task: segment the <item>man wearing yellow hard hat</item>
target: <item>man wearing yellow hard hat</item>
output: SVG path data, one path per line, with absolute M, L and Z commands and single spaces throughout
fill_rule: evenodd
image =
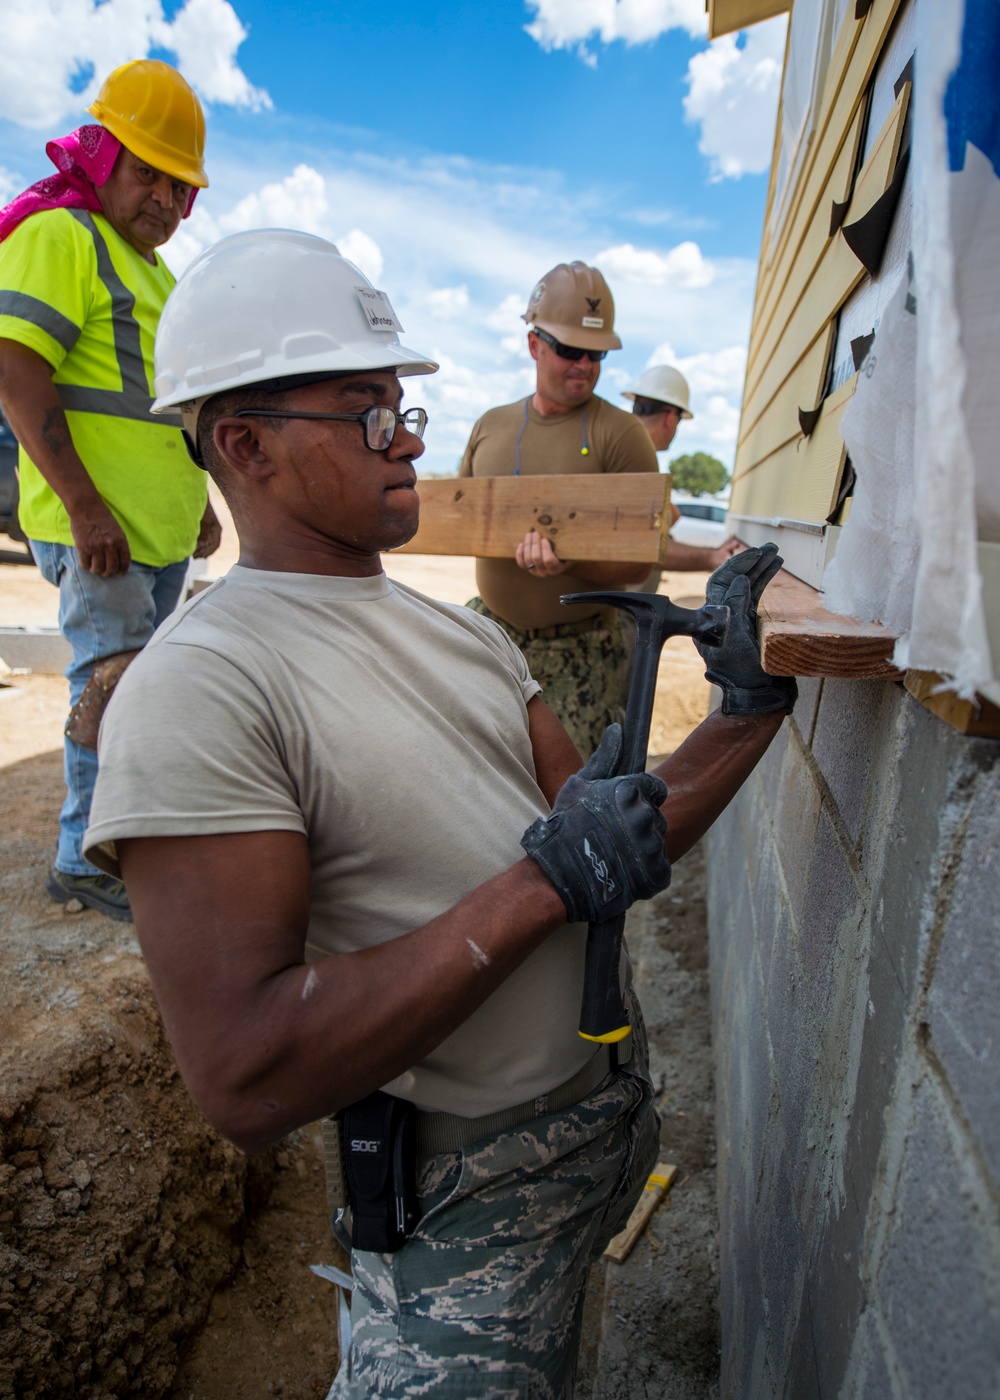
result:
M 60 627 L 70 646 L 70 712 L 65 749 L 66 800 L 62 809 L 56 859 L 46 887 L 53 900 L 93 907 L 114 919 L 132 918 L 125 888 L 84 859 L 81 848 L 97 772 L 96 726 L 117 677 L 180 599 L 191 553 L 202 558 L 217 548 L 221 531 L 207 498 L 204 474 L 189 460 L 179 429 L 150 416 L 154 340 L 160 315 L 175 280 L 156 251 L 169 240 L 208 181 L 204 168 L 205 119 L 198 98 L 178 71 L 157 59 L 126 63 L 109 74 L 89 111 L 96 121 L 46 145 L 58 173 L 33 185 L 0 211 L 0 404 L 20 443 L 20 522 L 42 574 L 60 589 Z

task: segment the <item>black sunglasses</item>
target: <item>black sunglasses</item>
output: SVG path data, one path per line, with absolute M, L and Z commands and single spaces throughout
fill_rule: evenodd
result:
M 533 333 L 545 342 L 560 357 L 570 361 L 577 362 L 586 357 L 593 363 L 601 362 L 607 356 L 608 350 L 590 350 L 565 345 L 547 332 L 536 327 L 532 327 Z
M 272 417 L 313 420 L 354 422 L 363 424 L 366 448 L 375 452 L 386 451 L 392 442 L 397 425 L 401 422 L 407 431 L 422 439 L 429 417 L 423 408 L 411 408 L 400 414 L 390 406 L 376 405 L 361 414 L 343 414 L 286 410 L 248 409 L 238 410 L 233 417 Z

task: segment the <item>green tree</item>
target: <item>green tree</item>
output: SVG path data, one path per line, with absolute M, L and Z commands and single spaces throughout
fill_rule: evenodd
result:
M 713 495 L 722 491 L 729 482 L 730 476 L 720 459 L 702 452 L 675 457 L 669 464 L 673 488 L 694 495 Z

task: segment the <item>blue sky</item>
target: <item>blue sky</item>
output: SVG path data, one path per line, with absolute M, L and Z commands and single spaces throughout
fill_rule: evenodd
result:
M 188 0 L 159 8 L 143 0 L 52 0 L 42 11 L 30 0 L 8 0 L 7 43 L 0 55 L 0 198 L 47 172 L 44 139 L 78 125 L 96 84 L 118 61 L 150 54 L 176 62 L 206 101 L 211 187 L 164 254 L 176 272 L 213 239 L 248 226 L 300 227 L 333 239 L 391 298 L 411 344 L 441 359 L 442 372 L 412 388 L 431 414 L 424 468 L 452 472 L 472 423 L 486 407 L 521 396 L 532 386 L 520 314 L 533 283 L 555 262 L 579 257 L 602 266 L 615 296 L 624 351 L 609 357 L 599 390 L 612 400 L 649 363 L 672 359 L 691 379 L 696 420 L 684 426 L 674 451 L 710 450 L 731 465 L 783 46 L 783 18 L 707 46 L 702 0 L 431 0 L 366 7 L 336 1 L 293 5 L 250 0 Z

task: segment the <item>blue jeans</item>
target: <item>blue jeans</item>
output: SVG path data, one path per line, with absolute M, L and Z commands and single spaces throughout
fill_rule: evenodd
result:
M 163 620 L 177 607 L 183 589 L 188 560 L 158 568 L 132 562 L 126 574 L 106 579 L 81 569 L 74 547 L 31 540 L 29 545 L 42 576 L 60 589 L 59 628 L 72 649 L 72 660 L 65 673 L 69 682 L 71 708 L 81 696 L 95 664 L 104 658 L 143 647 Z M 98 767 L 97 754 L 66 739 L 65 743 L 64 772 L 67 794 L 60 816 L 60 830 L 55 865 L 58 870 L 70 875 L 100 875 L 100 871 L 82 857 L 82 841 L 88 822 Z

